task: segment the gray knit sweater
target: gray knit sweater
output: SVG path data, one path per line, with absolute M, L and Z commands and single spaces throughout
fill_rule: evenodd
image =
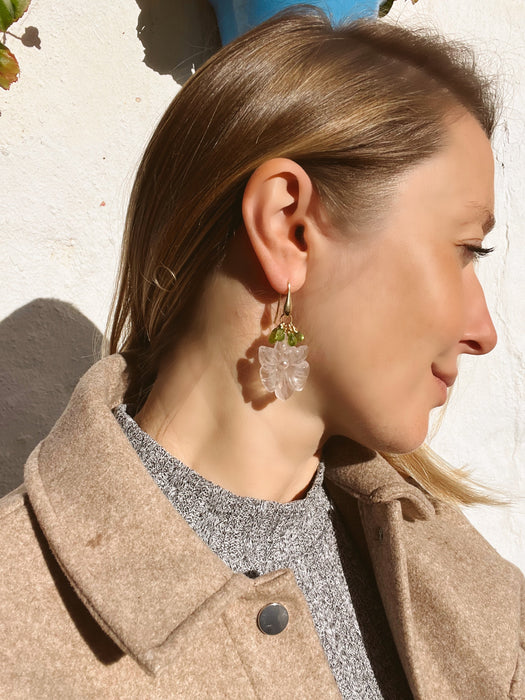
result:
M 282 568 L 290 568 L 308 603 L 318 635 L 343 698 L 402 700 L 411 698 L 373 578 L 363 564 L 323 486 L 324 464 L 320 464 L 312 484 L 304 498 L 286 504 L 238 496 L 207 480 L 172 456 L 138 426 L 127 413 L 125 404 L 114 409 L 117 420 L 157 485 L 198 535 L 233 571 L 255 577 Z

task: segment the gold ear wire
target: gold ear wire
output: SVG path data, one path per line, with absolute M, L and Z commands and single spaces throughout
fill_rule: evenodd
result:
M 292 306 L 291 293 L 291 286 L 289 282 L 288 281 L 288 285 L 287 296 L 285 302 L 283 311 L 284 315 L 289 316 L 291 315 Z

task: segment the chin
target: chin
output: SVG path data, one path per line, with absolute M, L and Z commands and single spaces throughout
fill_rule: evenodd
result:
M 427 436 L 427 431 L 418 435 L 407 436 L 403 439 L 399 435 L 393 440 L 392 440 L 390 445 L 381 449 L 381 451 L 388 452 L 394 454 L 404 454 L 412 452 L 422 446 Z
M 429 426 L 429 410 L 422 409 L 420 405 L 409 410 L 408 406 L 400 406 L 398 402 L 391 402 L 387 405 L 375 403 L 366 407 L 366 412 L 355 410 L 355 406 L 341 406 L 337 420 L 330 424 L 329 435 L 341 435 L 370 450 L 394 454 L 404 454 L 412 452 L 419 448 L 427 438 Z
M 388 447 L 382 447 L 375 451 L 378 451 L 393 454 L 399 454 L 397 455 L 407 454 L 413 452 L 422 446 L 424 442 L 425 438 L 421 439 L 422 440 L 407 441 L 404 443 L 396 443 Z
M 391 426 L 390 430 L 384 430 L 381 435 L 371 435 L 369 441 L 360 443 L 374 451 L 395 454 L 404 454 L 412 452 L 419 448 L 424 442 L 427 436 L 428 430 L 428 418 L 424 425 L 412 425 L 409 431 L 403 430 L 403 426 Z

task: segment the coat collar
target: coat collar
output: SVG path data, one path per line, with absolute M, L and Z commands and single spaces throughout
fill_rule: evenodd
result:
M 176 643 L 176 632 L 184 629 L 189 617 L 205 626 L 205 621 L 217 615 L 236 598 L 271 580 L 275 572 L 254 580 L 233 572 L 197 536 L 154 483 L 116 421 L 111 409 L 122 402 L 126 386 L 126 364 L 122 355 L 112 355 L 94 365 L 80 381 L 65 411 L 48 436 L 34 451 L 26 464 L 25 480 L 32 507 L 54 554 L 79 596 L 104 629 L 120 647 L 150 673 L 160 670 Z M 356 461 L 355 448 L 343 439 L 331 442 L 324 456 L 327 478 L 363 504 L 388 504 L 398 500 L 414 518 L 432 518 L 433 506 L 420 490 L 408 483 L 380 456 L 367 454 L 363 461 Z
M 334 437 L 329 440 L 323 451 L 323 458 L 326 468 L 325 477 L 364 504 L 383 504 L 399 501 L 401 505 L 403 516 L 411 520 L 432 518 L 435 513 L 433 504 L 420 488 L 408 482 L 380 455 L 364 448 L 343 437 Z

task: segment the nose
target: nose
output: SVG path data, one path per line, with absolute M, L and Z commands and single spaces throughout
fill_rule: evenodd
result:
M 468 283 L 470 292 L 467 296 L 467 305 L 465 331 L 461 340 L 462 352 L 467 354 L 480 355 L 488 353 L 494 348 L 497 342 L 497 334 L 488 309 L 482 287 L 471 265 L 471 278 Z

